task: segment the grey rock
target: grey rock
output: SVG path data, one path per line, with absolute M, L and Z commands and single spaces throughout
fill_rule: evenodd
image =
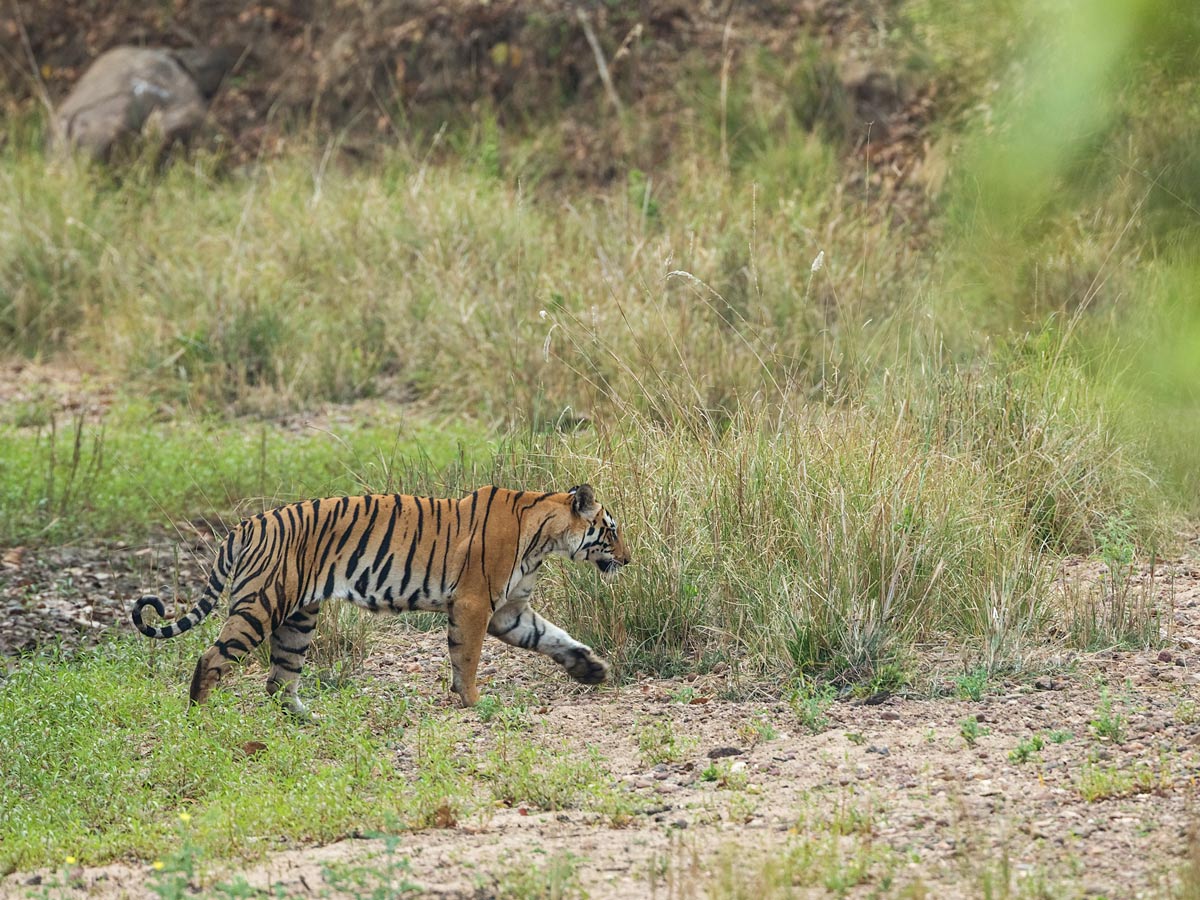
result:
M 94 61 L 57 110 L 53 118 L 51 142 L 56 149 L 76 149 L 100 160 L 108 157 L 118 145 L 135 138 L 150 138 L 164 146 L 189 139 L 203 120 L 210 100 L 224 75 L 238 58 L 238 52 L 232 47 L 175 49 L 122 46 L 109 50 Z

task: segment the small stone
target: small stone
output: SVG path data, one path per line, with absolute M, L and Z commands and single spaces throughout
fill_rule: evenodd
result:
M 880 719 L 887 721 L 898 721 L 901 717 L 899 713 L 889 710 L 880 711 Z
M 887 745 L 880 746 L 872 745 L 867 748 L 867 753 L 873 753 L 885 757 L 890 755 L 890 751 Z
M 1164 649 L 1158 653 L 1157 658 L 1159 662 L 1166 663 L 1171 663 L 1173 659 L 1172 655 L 1169 651 Z
M 741 749 L 733 747 L 718 747 L 709 751 L 707 755 L 708 759 L 717 759 L 741 755 L 743 752 Z

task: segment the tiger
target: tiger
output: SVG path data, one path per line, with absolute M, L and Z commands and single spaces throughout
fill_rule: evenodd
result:
M 441 499 L 397 494 L 334 497 L 287 504 L 246 519 L 233 528 L 219 547 L 203 593 L 186 615 L 170 624 L 154 626 L 142 620 L 146 606 L 165 619 L 164 603 L 155 595 L 142 596 L 132 608 L 131 620 L 140 633 L 155 639 L 169 639 L 193 629 L 210 614 L 226 589 L 229 594 L 229 612 L 217 639 L 197 660 L 190 687 L 189 705 L 201 705 L 234 665 L 269 637 L 271 663 L 265 691 L 298 719 L 312 718 L 296 689 L 322 603 L 343 600 L 370 611 L 434 611 L 446 613 L 453 690 L 466 708 L 478 702 L 477 670 L 485 635 L 550 657 L 578 682 L 594 686 L 607 680 L 610 665 L 590 648 L 530 608 L 529 600 L 544 561 L 554 555 L 594 566 L 608 582 L 631 561 L 615 519 L 597 501 L 589 483 L 561 492 L 541 493 L 484 486 L 460 498 Z

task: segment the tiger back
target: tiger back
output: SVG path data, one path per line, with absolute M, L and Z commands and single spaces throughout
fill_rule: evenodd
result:
M 584 484 L 565 492 L 526 492 L 485 486 L 462 498 L 442 499 L 393 494 L 317 499 L 286 505 L 241 521 L 221 544 L 202 596 L 186 615 L 172 624 L 152 626 L 142 620 L 146 606 L 165 616 L 160 598 L 146 595 L 135 604 L 131 617 L 139 632 L 157 639 L 171 638 L 194 627 L 210 614 L 225 591 L 229 593 L 229 613 L 218 637 L 197 662 L 190 689 L 191 703 L 202 703 L 233 665 L 265 640 L 271 642 L 268 694 L 281 693 L 285 708 L 300 717 L 308 714 L 296 695 L 297 683 L 322 603 L 343 600 L 372 611 L 438 611 L 447 614 L 449 652 L 453 673 L 452 688 L 467 706 L 477 701 L 476 673 L 485 634 L 549 656 L 578 681 L 594 685 L 606 679 L 609 666 L 588 647 L 528 607 L 543 561 L 555 555 L 596 566 L 607 579 L 630 561 L 615 520 L 596 500 L 591 486 Z

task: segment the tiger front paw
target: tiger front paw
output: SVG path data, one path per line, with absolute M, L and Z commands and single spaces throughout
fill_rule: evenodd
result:
M 585 647 L 569 651 L 566 655 L 566 659 L 562 663 L 568 674 L 575 680 L 584 684 L 593 685 L 602 683 L 607 679 L 609 671 L 609 664 L 599 657 L 589 648 Z

